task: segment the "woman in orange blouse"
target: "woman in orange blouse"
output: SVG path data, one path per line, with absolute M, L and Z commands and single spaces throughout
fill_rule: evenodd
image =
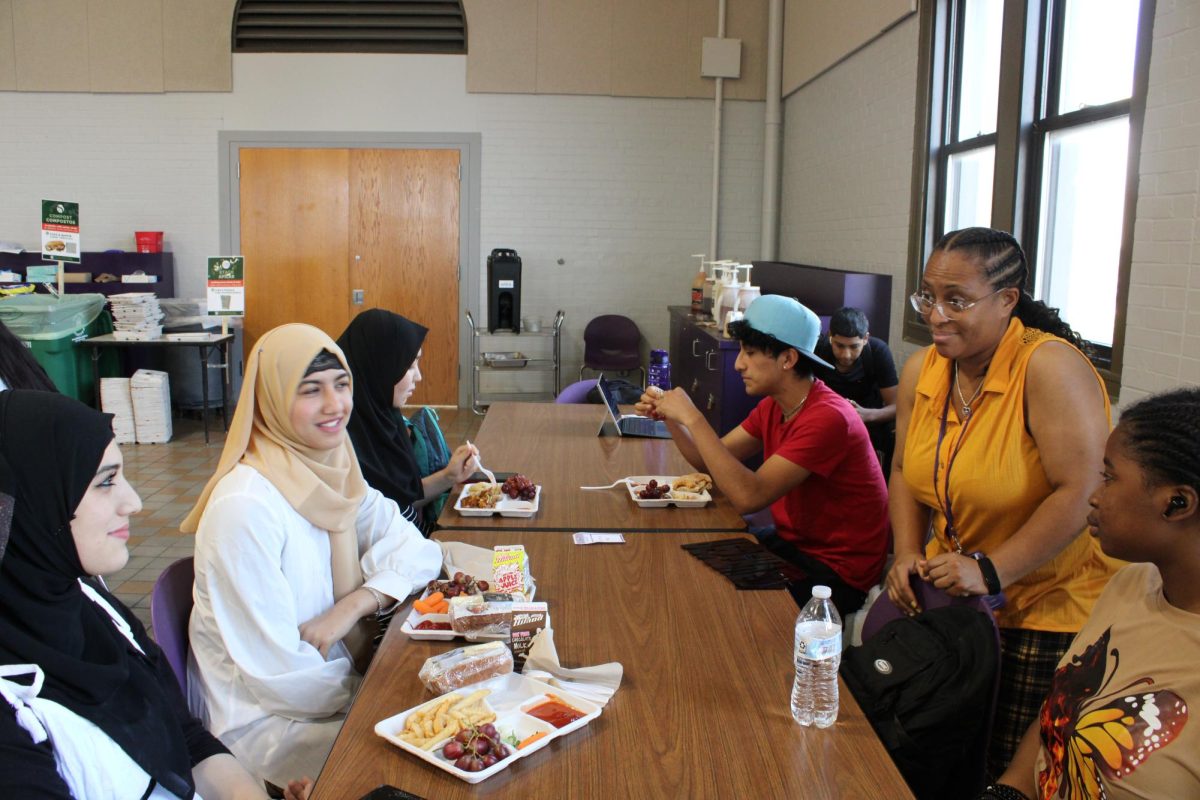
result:
M 1045 695 L 1054 669 L 1116 567 L 1084 532 L 1089 498 L 1100 477 L 1090 466 L 1100 460 L 1110 424 L 1108 398 L 1102 381 L 1080 349 L 1082 342 L 1057 313 L 1023 291 L 1028 275 L 1024 254 L 1012 235 L 983 227 L 949 233 L 936 244 L 912 303 L 931 330 L 933 345 L 906 362 L 899 384 L 896 457 L 890 483 L 890 509 L 896 559 L 886 581 L 890 599 L 902 608 L 918 611 L 909 581 L 914 574 L 955 595 L 1005 595 L 997 615 L 1002 641 L 1001 689 L 989 755 L 990 774 L 1002 772 Z

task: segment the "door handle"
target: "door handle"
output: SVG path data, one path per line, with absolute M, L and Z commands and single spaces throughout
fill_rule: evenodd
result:
M 365 290 L 361 289 L 352 289 L 352 303 L 355 305 L 362 305 L 365 301 Z
M 692 344 L 692 355 L 695 357 L 699 357 L 700 355 L 697 351 L 697 346 L 699 343 L 699 339 L 693 339 Z
M 712 356 L 717 355 L 719 351 L 711 350 L 706 352 L 705 356 L 705 360 L 706 368 L 710 371 L 716 371 L 716 367 L 712 366 L 712 361 L 711 363 Z
M 713 393 L 709 393 L 707 401 L 706 410 L 711 411 L 715 405 L 716 399 Z
M 694 394 L 698 387 L 698 382 L 699 384 L 698 378 L 694 378 L 689 394 Z

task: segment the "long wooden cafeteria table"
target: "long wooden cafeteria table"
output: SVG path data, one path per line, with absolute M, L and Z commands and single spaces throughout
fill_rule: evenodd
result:
M 559 659 L 565 668 L 619 661 L 624 665 L 623 684 L 596 719 L 476 785 L 469 784 L 395 747 L 373 733 L 376 723 L 431 698 L 416 676 L 426 658 L 454 647 L 456 643 L 410 641 L 394 623 L 382 643 L 312 794 L 313 800 L 353 800 L 386 783 L 430 800 L 465 798 L 733 798 L 737 797 L 840 798 L 909 798 L 913 797 L 851 696 L 842 686 L 839 720 L 828 730 L 795 725 L 789 711 L 795 606 L 786 591 L 742 591 L 679 547 L 683 543 L 725 538 L 731 534 L 626 534 L 626 544 L 575 545 L 568 534 L 442 531 L 437 537 L 485 546 L 522 543 L 529 554 L 539 600 L 548 600 Z
M 671 440 L 596 435 L 606 412 L 602 405 L 503 402 L 491 405 L 475 440 L 485 466 L 496 472 L 520 472 L 542 487 L 538 513 L 529 518 L 463 516 L 453 508 L 459 490 L 455 490 L 438 519 L 439 527 L 458 530 L 629 531 L 745 531 L 746 523 L 723 494 L 713 489 L 713 502 L 701 508 L 643 508 L 633 503 L 624 485 L 604 491 L 583 491 L 578 487 L 606 485 L 620 478 L 638 475 L 681 475 L 694 471 Z

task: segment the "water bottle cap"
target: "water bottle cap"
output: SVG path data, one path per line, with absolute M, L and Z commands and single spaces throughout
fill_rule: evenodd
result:
M 823 585 L 815 585 L 812 589 L 812 596 L 819 599 L 829 599 L 831 596 L 831 588 Z

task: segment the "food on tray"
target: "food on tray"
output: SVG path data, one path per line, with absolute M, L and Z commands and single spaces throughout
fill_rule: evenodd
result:
M 517 749 L 522 749 L 549 735 L 549 731 L 537 731 L 516 744 Z
M 461 508 L 482 508 L 487 509 L 494 508 L 503 493 L 500 484 L 482 483 L 469 485 L 460 500 Z
M 516 500 L 533 501 L 536 496 L 536 487 L 525 475 L 517 473 L 505 480 L 502 486 L 502 491 L 510 498 Z
M 480 633 L 502 635 L 507 635 L 511 627 L 512 619 L 513 595 L 509 594 L 486 593 L 482 595 L 457 596 L 451 599 L 448 613 L 452 630 L 458 633 Z
M 655 479 L 651 479 L 642 489 L 637 492 L 637 496 L 641 499 L 646 500 L 654 500 L 663 499 L 669 496 L 671 485 L 666 483 L 660 484 Z
M 499 641 L 459 648 L 428 658 L 419 672 L 419 677 L 428 690 L 438 694 L 443 694 L 469 684 L 513 672 L 513 662 L 511 653 L 507 646 Z
M 414 630 L 437 631 L 447 631 L 451 630 L 450 622 L 437 622 L 430 620 L 426 620 L 421 622 L 414 627 Z
M 455 693 L 438 698 L 413 711 L 406 719 L 404 730 L 398 738 L 415 746 L 431 750 L 447 738 L 455 736 L 462 730 L 494 722 L 497 716 L 484 702 L 491 690 L 481 689 L 466 696 Z
M 435 591 L 423 599 L 418 599 L 414 601 L 413 606 L 420 614 L 442 614 L 447 613 L 449 604 L 441 591 Z
M 679 477 L 674 480 L 670 488 L 676 491 L 685 492 L 695 494 L 700 494 L 713 487 L 713 482 L 710 476 L 704 473 L 691 473 Z
M 481 594 L 490 590 L 490 585 L 488 581 L 482 580 L 477 580 L 472 576 L 457 571 L 452 578 L 444 581 L 432 580 L 427 584 L 427 589 L 431 592 L 441 592 L 447 598 L 452 598 L 459 595 L 472 594 Z
M 527 597 L 532 595 L 532 581 L 529 570 L 529 561 L 523 545 L 498 545 L 493 548 L 492 573 L 492 585 L 496 591 L 515 594 L 519 593 Z
M 448 760 L 454 761 L 457 768 L 470 772 L 476 772 L 490 767 L 509 756 L 512 752 L 507 745 L 503 743 L 496 727 L 489 722 L 460 730 L 453 739 L 445 744 L 442 749 L 442 756 Z
M 547 694 L 547 700 L 525 711 L 529 715 L 547 722 L 557 728 L 561 728 L 583 717 L 585 713 L 565 703 L 557 695 Z

